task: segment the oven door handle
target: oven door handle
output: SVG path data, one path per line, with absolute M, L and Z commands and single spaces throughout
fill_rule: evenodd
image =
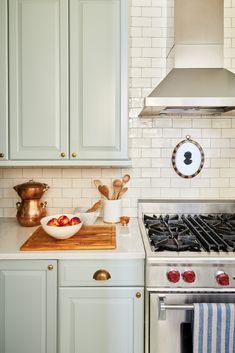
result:
M 166 320 L 166 310 L 194 310 L 194 305 L 192 304 L 165 304 L 165 297 L 163 296 L 159 297 L 159 308 L 158 313 L 159 311 L 158 320 Z

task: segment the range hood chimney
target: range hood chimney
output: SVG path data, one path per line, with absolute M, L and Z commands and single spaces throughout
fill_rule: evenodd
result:
M 145 106 L 140 115 L 144 117 L 151 116 L 156 116 L 164 114 L 170 115 L 189 114 L 221 114 L 235 109 L 235 75 L 231 72 L 223 68 L 224 12 L 224 7 L 223 0 L 174 0 L 174 42 L 169 52 L 174 55 L 174 67 L 145 100 Z

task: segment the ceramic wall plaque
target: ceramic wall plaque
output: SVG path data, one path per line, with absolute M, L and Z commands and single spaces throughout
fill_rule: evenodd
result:
M 203 167 L 204 163 L 204 153 L 202 148 L 197 142 L 192 140 L 190 136 L 186 136 L 186 139 L 177 144 L 177 145 L 174 149 L 172 156 L 172 164 L 174 169 L 179 176 L 183 178 L 192 178 L 199 174 Z

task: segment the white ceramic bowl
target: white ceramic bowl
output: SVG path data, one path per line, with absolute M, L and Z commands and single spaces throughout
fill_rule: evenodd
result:
M 84 225 L 93 225 L 98 217 L 99 216 L 99 212 L 86 212 L 87 208 L 79 208 L 75 210 L 75 214 L 74 215 L 80 218 L 82 221 Z
M 81 218 L 81 223 L 77 225 L 67 226 L 56 227 L 47 225 L 47 222 L 53 218 L 57 218 L 61 216 L 62 215 L 52 215 L 50 216 L 49 216 L 42 218 L 40 222 L 41 222 L 42 227 L 46 233 L 53 237 L 57 239 L 67 239 L 71 237 L 77 233 L 80 229 L 82 227 L 83 223 L 82 219 Z M 70 219 L 72 218 L 76 215 L 70 214 L 64 214 Z

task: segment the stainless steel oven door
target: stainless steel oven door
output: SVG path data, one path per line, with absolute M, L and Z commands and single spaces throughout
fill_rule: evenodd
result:
M 184 293 L 180 292 L 174 293 L 162 293 L 150 292 L 149 313 L 149 334 L 147 335 L 149 340 L 149 353 L 192 353 L 192 332 L 193 310 L 193 303 L 231 303 L 235 302 L 235 296 L 233 291 L 228 293 L 224 292 L 215 293 L 217 292 Z

